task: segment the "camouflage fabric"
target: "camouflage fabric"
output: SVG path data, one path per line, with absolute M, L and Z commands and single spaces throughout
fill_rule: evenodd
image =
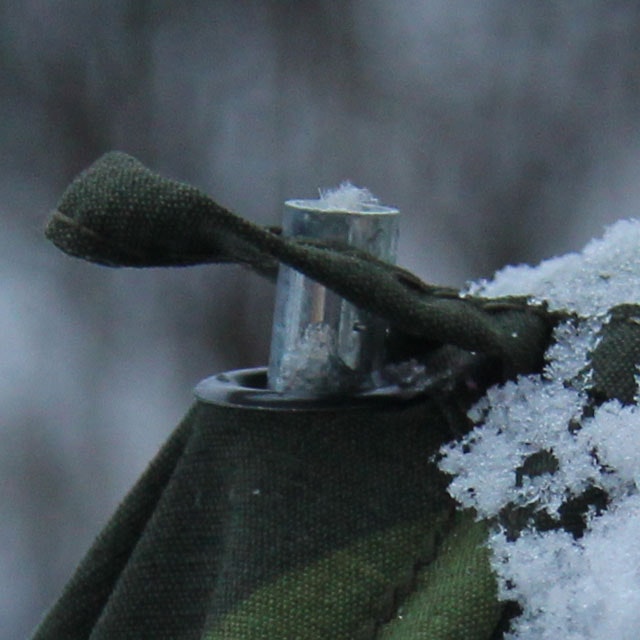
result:
M 453 290 L 424 284 L 411 274 L 349 248 L 284 237 L 274 228 L 262 228 L 238 217 L 192 187 L 161 178 L 127 155 L 111 152 L 78 177 L 63 196 L 47 227 L 47 236 L 66 253 L 109 266 L 181 266 L 206 262 L 238 262 L 272 278 L 280 261 L 321 282 L 355 304 L 386 318 L 391 326 L 389 362 L 415 358 L 439 372 L 421 393 L 408 400 L 369 403 L 365 401 L 295 410 L 220 405 L 198 400 L 94 543 L 63 594 L 35 633 L 35 640 L 124 638 L 187 639 L 257 638 L 402 640 L 416 638 L 482 640 L 500 637 L 511 610 L 498 600 L 484 542 L 487 524 L 475 522 L 472 513 L 459 513 L 446 492 L 447 478 L 439 472 L 432 458 L 440 446 L 470 429 L 466 412 L 488 386 L 519 374 L 540 371 L 553 328 L 564 316 L 518 298 L 488 299 L 461 296 Z M 638 332 L 635 308 L 615 311 L 593 356 L 595 397 L 616 397 L 626 402 L 635 392 Z M 554 470 L 551 454 L 522 467 L 522 475 Z M 576 514 L 566 513 L 569 525 L 586 505 L 576 505 Z M 516 530 L 518 514 L 504 514 Z
M 487 638 L 500 622 L 503 607 L 495 600 L 495 586 L 482 542 L 483 531 L 470 515 L 460 517 L 446 491 L 447 480 L 429 459 L 442 443 L 467 428 L 465 414 L 435 396 L 411 401 L 319 407 L 296 411 L 241 408 L 197 402 L 95 542 L 59 600 L 35 634 L 36 639 L 67 638 L 243 639 L 272 638 L 310 639 L 433 638 Z M 403 631 L 401 610 L 421 591 L 438 613 L 416 622 L 424 636 Z

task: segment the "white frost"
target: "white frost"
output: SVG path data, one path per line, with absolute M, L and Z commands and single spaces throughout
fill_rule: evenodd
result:
M 551 259 L 536 267 L 507 267 L 492 280 L 470 285 L 469 292 L 486 296 L 528 295 L 554 309 L 565 309 L 580 315 L 582 321 L 565 323 L 556 328 L 553 346 L 547 351 L 547 365 L 541 375 L 530 375 L 491 389 L 469 414 L 477 427 L 461 441 L 442 448 L 441 469 L 454 476 L 449 491 L 464 507 L 476 508 L 479 517 L 493 517 L 506 505 L 532 505 L 554 516 L 565 498 L 578 495 L 589 485 L 605 489 L 611 502 L 602 514 L 589 513 L 585 535 L 577 541 L 566 531 L 538 532 L 526 529 L 515 543 L 507 540 L 503 531 L 496 531 L 489 540 L 502 598 L 518 600 L 523 609 L 509 638 L 524 640 L 555 638 L 594 640 L 638 638 L 640 631 L 640 468 L 640 408 L 610 401 L 598 407 L 592 417 L 582 417 L 588 380 L 588 354 L 596 346 L 597 334 L 611 307 L 623 303 L 640 303 L 640 222 L 626 219 L 609 228 L 602 239 L 592 241 L 582 252 Z M 516 471 L 531 454 L 550 450 L 558 461 L 558 471 L 516 481 Z
M 379 205 L 379 201 L 368 189 L 356 187 L 351 182 L 345 181 L 338 187 L 334 189 L 320 190 L 320 198 L 317 202 L 318 208 L 329 211 L 341 211 L 362 212 L 367 211 L 370 207 Z
M 559 638 L 574 640 L 637 640 L 640 624 L 640 568 L 636 541 L 640 533 L 640 496 L 635 494 L 619 501 L 609 509 L 608 515 L 593 519 L 588 535 L 577 542 L 566 532 L 557 531 L 540 534 L 526 531 L 516 542 L 508 543 L 501 534 L 495 534 L 490 542 L 494 553 L 494 565 L 501 580 L 502 596 L 506 599 L 517 598 L 524 606 L 524 614 L 518 619 L 516 631 L 506 637 L 515 639 L 532 638 L 540 639 Z M 506 589 L 507 580 L 516 584 L 514 589 Z
M 625 302 L 639 302 L 638 291 L 640 287 L 640 260 L 638 254 L 640 247 L 640 225 L 636 219 L 619 221 L 608 229 L 602 239 L 592 240 L 579 255 L 574 253 L 544 261 L 536 267 L 526 265 L 506 267 L 497 273 L 492 281 L 483 281 L 470 285 L 469 292 L 490 297 L 510 295 L 527 295 L 534 299 L 547 301 L 551 309 L 566 309 L 587 317 L 602 316 L 613 306 Z

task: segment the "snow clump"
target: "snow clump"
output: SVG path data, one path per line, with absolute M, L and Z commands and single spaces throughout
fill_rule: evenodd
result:
M 516 537 L 497 527 L 489 541 L 501 599 L 518 601 L 524 613 L 514 620 L 508 639 L 529 640 L 561 637 L 567 640 L 636 639 L 640 628 L 640 408 L 611 399 L 585 412 L 588 403 L 589 353 L 596 347 L 600 330 L 612 307 L 625 303 L 640 304 L 640 220 L 624 220 L 609 228 L 602 239 L 591 241 L 582 252 L 548 260 L 535 267 L 524 266 L 508 267 L 496 274 L 495 279 L 470 285 L 468 293 L 490 297 L 525 295 L 538 302 L 545 302 L 551 310 L 567 310 L 581 319 L 561 323 L 555 330 L 553 343 L 546 355 L 547 364 L 542 374 L 528 375 L 491 389 L 469 414 L 476 426 L 463 440 L 443 447 L 440 468 L 453 477 L 448 492 L 465 507 L 475 509 L 479 518 L 496 518 L 506 508 L 528 508 L 557 521 L 561 506 L 590 487 L 606 492 L 608 503 L 605 510 L 588 509 L 584 534 L 579 538 L 560 528 L 543 533 L 528 525 Z M 551 473 L 516 475 L 531 456 L 551 452 L 556 469 Z

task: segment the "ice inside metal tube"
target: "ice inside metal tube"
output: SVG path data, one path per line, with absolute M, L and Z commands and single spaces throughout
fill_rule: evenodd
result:
M 269 387 L 276 392 L 298 395 L 337 395 L 365 391 L 373 387 L 375 374 L 382 364 L 386 326 L 383 320 L 356 307 L 316 282 L 282 264 L 279 271 L 268 376 Z M 290 200 L 285 203 L 282 228 L 284 235 L 331 241 L 350 245 L 388 262 L 395 263 L 397 243 L 399 210 L 379 204 L 369 191 L 345 183 L 336 190 L 322 193 L 318 200 Z

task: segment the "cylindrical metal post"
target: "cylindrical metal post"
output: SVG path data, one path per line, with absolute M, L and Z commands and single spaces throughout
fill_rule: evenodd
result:
M 359 309 L 319 284 L 287 266 L 280 266 L 268 377 L 270 388 L 276 391 L 304 395 L 342 394 L 365 390 L 373 386 L 372 375 L 381 366 L 386 325 L 383 320 Z M 293 200 L 286 202 L 282 232 L 287 235 L 347 244 L 388 262 L 395 262 L 399 210 L 381 205 L 369 192 L 344 184 L 340 189 L 316 200 Z

